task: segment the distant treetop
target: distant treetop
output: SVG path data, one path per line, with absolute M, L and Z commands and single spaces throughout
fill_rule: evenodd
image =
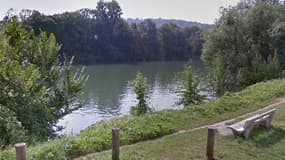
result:
M 173 23 L 182 28 L 190 27 L 195 26 L 196 26 L 202 29 L 203 30 L 207 29 L 213 25 L 198 22 L 190 21 L 181 20 L 177 19 L 171 19 L 155 18 L 148 18 L 151 20 L 155 23 L 157 28 L 158 28 L 162 25 L 166 23 Z M 129 24 L 133 23 L 137 23 L 137 24 L 142 22 L 146 19 L 132 18 L 128 18 L 126 19 Z

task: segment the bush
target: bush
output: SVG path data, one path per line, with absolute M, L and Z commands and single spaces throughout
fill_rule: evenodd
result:
M 190 64 L 188 64 L 184 66 L 184 70 L 180 73 L 178 73 L 177 78 L 180 83 L 181 81 L 181 84 L 176 92 L 181 97 L 178 103 L 178 105 L 184 104 L 182 105 L 186 106 L 192 104 L 196 104 L 201 103 L 204 99 L 206 97 L 199 94 L 200 91 L 198 87 L 200 83 L 200 79 L 196 78 L 193 77 L 192 68 Z
M 82 72 L 76 76 L 71 73 L 71 63 L 58 61 L 58 52 L 60 47 L 57 43 L 54 35 L 43 32 L 39 33 L 39 35 L 35 35 L 33 31 L 27 31 L 23 25 L 15 19 L 10 19 L 0 28 L 0 112 L 0 145 L 5 145 L 14 143 L 18 141 L 27 141 L 30 143 L 40 140 L 46 140 L 55 136 L 56 129 L 61 129 L 56 125 L 57 121 L 65 115 L 71 112 L 75 108 L 71 108 L 69 104 L 75 100 L 86 78 Z
M 132 82 L 132 84 L 135 94 L 136 92 L 138 103 L 136 106 L 131 107 L 131 114 L 134 115 L 142 115 L 150 111 L 150 109 L 147 104 L 145 98 L 146 100 L 147 88 L 147 80 L 141 72 L 138 72 L 135 79 Z

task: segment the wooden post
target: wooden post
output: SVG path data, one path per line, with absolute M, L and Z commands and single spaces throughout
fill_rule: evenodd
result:
M 120 142 L 119 144 L 119 130 L 121 129 L 117 128 L 112 128 L 112 160 L 119 160 Z
M 206 153 L 207 160 L 214 160 L 214 149 L 215 137 L 215 133 L 216 129 L 212 128 L 208 128 L 207 140 L 207 144 Z
M 17 143 L 16 145 L 15 143 L 16 155 L 16 160 L 26 160 L 26 144 L 24 143 Z

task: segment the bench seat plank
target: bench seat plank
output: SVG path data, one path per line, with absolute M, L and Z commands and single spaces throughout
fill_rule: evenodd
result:
M 241 121 L 230 126 L 228 127 L 234 130 L 239 133 L 243 132 L 244 130 L 244 125 L 246 121 L 245 120 Z
M 244 126 L 246 122 L 258 117 L 260 115 L 256 115 L 254 116 L 249 118 L 236 123 L 231 125 L 232 126 L 228 126 L 233 129 L 237 132 L 239 132 L 239 133 L 244 131 Z
M 227 127 L 229 128 L 236 134 L 240 134 L 244 133 L 245 137 L 247 138 L 249 136 L 250 132 L 251 131 L 253 127 L 257 126 L 262 123 L 264 122 L 266 125 L 266 127 L 269 127 L 271 122 L 271 120 L 276 110 L 277 109 L 273 109 L 264 113 L 255 115 L 251 117 L 241 121 L 233 124 Z

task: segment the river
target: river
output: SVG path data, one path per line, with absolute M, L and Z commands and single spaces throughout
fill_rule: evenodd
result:
M 183 71 L 183 67 L 186 62 L 148 62 L 129 64 L 102 64 L 86 66 L 86 74 L 90 76 L 83 89 L 83 93 L 81 97 L 84 102 L 82 107 L 61 119 L 58 124 L 64 126 L 64 130 L 59 134 L 76 134 L 91 125 L 101 120 L 111 118 L 117 117 L 129 114 L 130 107 L 136 105 L 136 96 L 133 91 L 129 81 L 134 79 L 138 71 L 142 72 L 148 80 L 148 97 L 147 101 L 150 107 L 157 111 L 165 109 L 180 109 L 184 107 L 174 104 L 180 99 L 174 92 L 178 85 L 174 78 L 175 73 Z M 192 64 L 194 74 L 197 75 L 203 71 L 203 64 L 199 61 L 194 61 Z M 80 68 L 83 66 L 75 66 L 75 68 Z

